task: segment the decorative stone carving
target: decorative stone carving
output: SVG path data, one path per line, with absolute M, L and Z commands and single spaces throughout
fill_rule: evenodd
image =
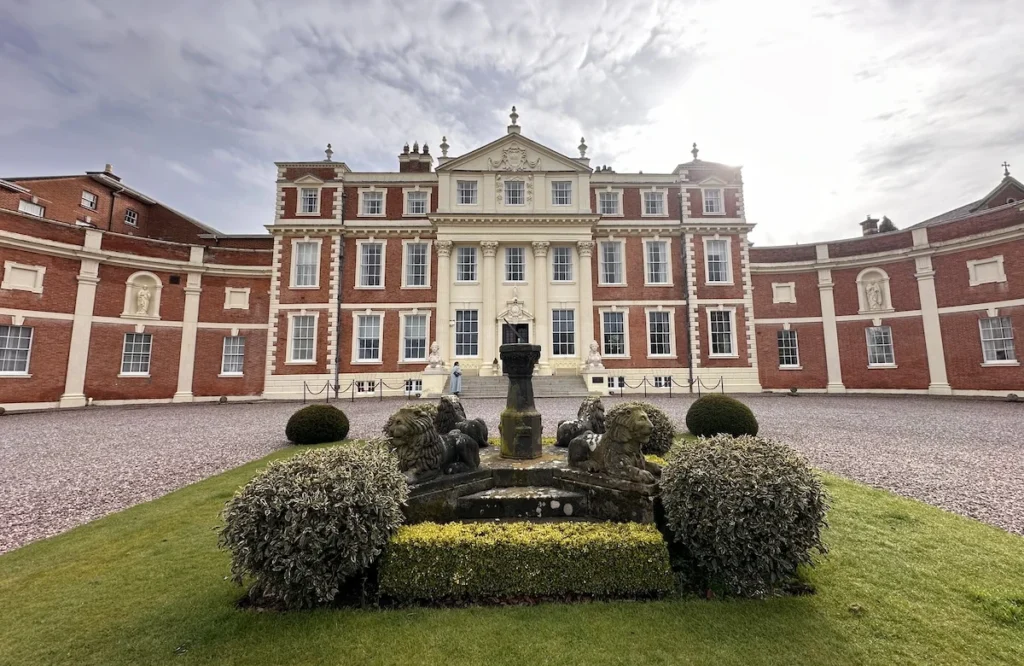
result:
M 162 284 L 157 276 L 149 272 L 141 271 L 130 276 L 126 282 L 124 306 L 121 317 L 140 319 L 159 319 Z
M 885 271 L 879 268 L 869 268 L 862 271 L 857 277 L 859 308 L 860 313 L 875 312 L 883 312 L 892 311 L 891 298 L 889 287 L 889 278 Z
M 440 353 L 440 345 L 436 340 L 431 343 L 430 350 L 428 357 L 428 368 L 435 369 L 444 367 L 444 363 Z
M 602 435 L 605 431 L 605 409 L 599 397 L 588 397 L 582 402 L 577 414 L 577 419 L 561 421 L 557 426 L 556 447 L 568 447 L 571 441 L 586 431 Z
M 577 244 L 578 251 L 581 258 L 588 258 L 592 256 L 593 249 L 595 244 L 593 241 L 578 241 Z
M 603 361 L 599 349 L 599 345 L 597 341 L 591 341 L 589 348 L 589 353 L 585 363 L 585 370 L 589 372 L 604 371 Z
M 151 294 L 148 286 L 144 284 L 138 287 L 136 293 L 136 309 L 135 314 L 145 316 L 149 314 L 149 310 L 151 298 Z
M 510 323 L 525 323 L 535 320 L 534 315 L 527 310 L 519 299 L 517 293 L 515 293 L 512 301 L 507 301 L 507 308 L 496 316 L 498 321 L 504 321 L 506 320 Z
M 433 244 L 439 257 L 450 257 L 453 244 L 453 241 L 443 240 L 436 240 Z
M 872 281 L 865 284 L 865 287 L 868 309 L 873 311 L 883 309 L 884 305 L 884 299 L 880 281 Z
M 496 254 L 497 248 L 499 244 L 497 241 L 481 241 L 480 243 L 482 251 L 484 257 L 494 257 Z
M 446 433 L 451 434 L 452 430 L 461 432 L 473 438 L 481 448 L 489 445 L 488 436 L 488 429 L 486 423 L 483 419 L 469 419 L 461 402 L 457 396 L 450 395 L 441 397 L 434 421 L 435 426 L 439 433 Z
M 475 439 L 459 431 L 453 431 L 444 435 L 439 434 L 428 410 L 423 406 L 403 407 L 391 417 L 386 427 L 386 434 L 389 438 L 399 460 L 399 468 L 404 474 L 408 483 L 413 484 L 424 482 L 443 474 L 455 474 L 473 471 L 479 468 L 479 444 Z
M 542 258 L 547 256 L 550 245 L 550 242 L 544 241 L 534 241 L 532 244 L 534 256 L 538 258 Z
M 533 170 L 538 168 L 541 161 L 539 157 L 532 161 L 529 160 L 527 149 L 514 142 L 504 149 L 500 160 L 488 159 L 489 168 L 493 170 L 504 171 L 520 171 Z
M 628 409 L 619 410 L 606 424 L 607 431 L 603 434 L 586 432 L 573 439 L 569 444 L 568 458 L 570 467 L 591 473 L 602 474 L 642 484 L 653 484 L 661 474 L 661 469 L 658 465 L 648 462 L 642 452 L 642 446 L 648 441 L 653 430 L 653 426 L 645 411 L 639 405 Z

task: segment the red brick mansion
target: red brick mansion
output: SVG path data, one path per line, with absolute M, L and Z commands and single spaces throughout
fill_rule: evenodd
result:
M 463 155 L 451 156 L 443 139 L 436 161 L 426 145 L 402 149 L 395 172 L 359 172 L 334 159 L 277 163 L 277 205 L 269 235 L 225 235 L 129 187 L 110 169 L 78 175 L 0 179 L 0 406 L 10 409 L 128 403 L 298 397 L 334 384 L 346 396 L 437 394 L 454 360 L 471 376 L 500 374 L 497 349 L 505 341 L 525 339 L 542 347 L 538 375 L 579 375 L 580 388 L 601 392 L 644 384 L 648 394 L 720 385 L 730 392 L 778 390 L 996 395 L 1024 392 L 1024 378 L 1015 344 L 1024 334 L 1024 186 L 1009 174 L 985 197 L 904 230 L 887 231 L 869 217 L 859 238 L 799 246 L 751 247 L 740 169 L 693 157 L 668 172 L 623 173 L 590 165 L 584 140 L 573 158 L 522 135 L 515 114 L 502 137 Z

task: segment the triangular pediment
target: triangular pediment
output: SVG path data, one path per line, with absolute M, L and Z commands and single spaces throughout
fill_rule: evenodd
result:
M 727 181 L 717 176 L 712 175 L 698 182 L 697 184 L 702 185 L 709 185 L 714 186 L 721 185 L 725 185 L 729 184 Z
M 540 172 L 545 171 L 590 173 L 591 169 L 577 161 L 520 134 L 509 134 L 461 156 L 453 158 L 437 166 L 436 171 L 490 171 L 513 172 Z
M 325 181 L 311 174 L 307 174 L 298 178 L 293 181 L 295 184 L 302 185 L 322 185 Z
M 1024 194 L 1024 185 L 1014 177 L 1007 175 L 999 184 L 982 199 L 978 201 L 972 212 L 984 208 L 991 208 L 1007 204 L 1010 198 L 1019 201 Z

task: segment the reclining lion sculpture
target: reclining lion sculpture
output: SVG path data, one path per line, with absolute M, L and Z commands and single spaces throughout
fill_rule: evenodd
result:
M 582 403 L 578 410 L 577 419 L 558 422 L 555 446 L 567 447 L 572 440 L 585 432 L 590 432 L 602 435 L 605 431 L 605 409 L 599 397 L 588 397 Z
M 485 421 L 479 418 L 469 419 L 462 404 L 457 396 L 446 396 L 441 397 L 434 422 L 439 433 L 448 433 L 453 430 L 458 430 L 476 440 L 480 447 L 485 447 L 489 445 L 488 436 L 488 429 Z
M 603 434 L 586 432 L 576 437 L 569 443 L 568 462 L 570 467 L 593 473 L 600 473 L 642 484 L 653 484 L 661 474 L 661 469 L 658 465 L 648 462 L 642 452 L 642 446 L 650 437 L 653 426 L 645 411 L 639 406 L 618 411 L 606 424 L 607 431 Z
M 438 433 L 430 412 L 422 406 L 401 407 L 389 420 L 385 433 L 389 438 L 399 460 L 399 468 L 404 474 L 408 483 L 413 484 L 427 481 L 443 474 L 455 474 L 477 470 L 480 463 L 478 442 L 472 437 L 456 429 L 444 434 Z

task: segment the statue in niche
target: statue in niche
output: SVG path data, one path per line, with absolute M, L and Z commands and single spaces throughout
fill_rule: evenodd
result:
M 604 368 L 602 358 L 599 349 L 599 345 L 597 341 L 592 341 L 589 346 L 589 354 L 586 360 L 586 368 L 588 371 L 603 370 Z
M 148 315 L 149 313 L 151 298 L 151 293 L 148 286 L 143 284 L 137 288 L 136 297 L 136 309 L 135 314 L 140 315 Z
M 880 281 L 872 281 L 865 284 L 865 290 L 867 305 L 869 310 L 880 310 L 884 308 L 884 297 Z
M 429 368 L 442 368 L 444 364 L 440 352 L 440 346 L 436 340 L 430 344 L 430 353 L 428 356 L 428 364 Z

